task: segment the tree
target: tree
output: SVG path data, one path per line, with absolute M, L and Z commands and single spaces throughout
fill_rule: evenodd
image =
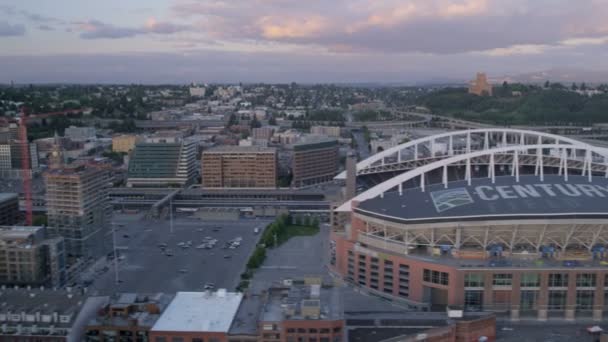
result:
M 547 80 L 544 85 L 544 88 L 547 89 L 550 87 L 550 83 L 549 80 Z
M 253 115 L 253 117 L 251 121 L 250 122 L 250 126 L 253 130 L 253 128 L 257 128 L 261 127 L 261 123 L 260 123 L 255 115 Z
M 268 124 L 271 125 L 277 125 L 277 122 L 274 116 L 271 116 L 269 119 Z
M 575 91 L 579 89 L 578 88 L 576 84 L 576 83 L 573 82 L 571 86 L 571 90 Z

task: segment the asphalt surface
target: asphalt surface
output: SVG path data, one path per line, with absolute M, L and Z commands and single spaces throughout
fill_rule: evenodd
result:
M 173 293 L 179 291 L 201 291 L 206 283 L 214 283 L 216 288 L 225 288 L 231 291 L 237 286 L 246 263 L 261 234 L 254 234 L 254 228 L 266 226 L 270 221 L 266 220 L 208 221 L 201 221 L 197 219 L 174 218 L 174 232 L 170 233 L 169 220 L 154 221 L 141 219 L 141 215 L 121 215 L 115 217 L 113 221 L 117 226 L 116 243 L 120 252 L 118 272 L 119 284 L 115 282 L 114 261 L 106 261 L 94 267 L 97 271 L 91 290 L 97 293 L 106 294 L 118 292 L 128 292 L 151 293 L 160 292 Z M 219 240 L 213 249 L 196 249 L 206 235 Z M 242 237 L 241 246 L 235 249 L 222 249 L 225 243 L 238 237 Z M 165 242 L 174 255 L 166 256 L 157 245 Z M 179 247 L 177 243 L 191 241 L 193 246 L 186 249 Z M 218 232 L 212 230 L 217 226 L 222 227 Z M 231 258 L 224 258 L 227 254 Z
M 518 324 L 514 325 L 508 324 L 498 323 L 496 341 L 507 342 L 568 342 L 572 341 L 583 342 L 592 342 L 599 341 L 597 337 L 593 336 L 585 330 L 589 327 L 595 325 L 593 322 L 586 325 L 566 322 L 556 323 L 537 323 L 532 324 Z M 607 328 L 606 324 L 599 324 L 600 327 Z

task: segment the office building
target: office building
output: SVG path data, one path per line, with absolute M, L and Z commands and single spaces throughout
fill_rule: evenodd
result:
M 208 188 L 219 188 L 223 187 L 232 188 L 275 188 L 277 185 L 277 152 L 275 148 L 266 148 L 251 146 L 222 146 L 203 151 L 201 160 L 202 168 L 202 186 Z
M 90 297 L 84 292 L 70 289 L 62 290 L 39 288 L 22 288 L 18 289 L 3 287 L 0 293 L 0 326 L 0 340 L 21 342 L 32 341 L 57 342 L 79 342 L 83 340 L 83 324 L 96 315 L 97 311 L 107 302 L 107 297 Z
M 59 236 L 65 239 L 68 262 L 72 263 L 75 258 L 83 258 L 86 262 L 104 255 L 110 248 L 108 235 L 111 215 L 111 208 L 109 203 L 108 190 L 110 186 L 110 180 L 108 171 L 94 166 L 74 165 L 47 171 L 44 175 L 46 186 L 46 202 L 49 231 L 52 236 Z
M 95 127 L 83 127 L 72 126 L 65 128 L 64 135 L 65 137 L 71 139 L 69 140 L 83 142 L 96 139 L 96 131 Z
M 47 238 L 45 227 L 0 226 L 0 283 L 6 285 L 50 286 L 55 287 L 64 285 L 66 280 L 66 257 L 63 237 Z
M 243 294 L 239 293 L 228 292 L 224 289 L 220 289 L 216 292 L 178 292 L 174 298 L 151 329 L 149 335 L 152 342 L 170 342 L 174 341 L 195 342 L 227 342 L 229 330 L 243 298 Z
M 161 293 L 151 294 L 121 293 L 114 296 L 110 297 L 108 303 L 98 310 L 97 315 L 88 322 L 85 328 L 84 339 L 85 342 L 101 342 L 130 341 L 135 342 L 152 341 L 149 337 L 149 332 L 171 300 L 173 296 Z
M 146 142 L 136 144 L 134 151 L 129 163 L 127 186 L 132 187 L 172 187 L 177 186 L 181 187 L 193 183 L 197 177 L 196 168 L 196 161 L 197 145 L 194 140 L 186 139 L 175 139 L 171 138 L 173 142 Z
M 485 73 L 477 73 L 475 80 L 471 81 L 469 87 L 469 91 L 468 89 L 469 94 L 474 94 L 480 96 L 486 95 L 487 96 L 492 96 L 493 92 L 492 91 L 492 85 L 488 83 L 487 77 Z
M 112 137 L 112 151 L 122 153 L 129 153 L 134 149 L 136 144 L 142 141 L 142 136 L 125 134 L 124 135 L 120 135 Z
M 320 280 L 316 283 L 308 284 L 304 282 L 294 285 L 276 286 L 270 288 L 258 323 L 259 342 L 284 341 L 318 341 L 339 342 L 344 341 L 345 324 L 340 289 L 332 286 L 322 288 Z
M 341 127 L 337 126 L 312 126 L 310 129 L 310 133 L 312 134 L 329 136 L 330 137 L 339 138 L 341 135 Z
M 18 223 L 20 218 L 19 206 L 19 202 L 18 195 L 14 193 L 0 193 L 0 226 L 5 226 L 14 225 Z
M 29 168 L 26 172 L 31 178 L 31 175 L 39 170 L 39 162 L 37 149 L 37 145 L 33 143 L 24 143 L 17 140 L 13 140 L 4 144 L 0 144 L 0 177 L 7 179 L 21 179 L 23 176 L 23 148 L 27 149 L 27 153 L 29 157 Z
M 339 164 L 338 144 L 337 140 L 325 139 L 311 139 L 313 140 L 298 143 L 293 146 L 292 175 L 293 174 L 292 184 L 296 187 L 307 186 L 325 182 L 331 181 L 336 174 Z

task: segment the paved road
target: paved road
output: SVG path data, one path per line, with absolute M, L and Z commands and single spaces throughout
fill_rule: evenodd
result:
M 125 227 L 118 228 L 117 243 L 124 258 L 119 264 L 119 278 L 122 282 L 116 285 L 113 263 L 109 263 L 110 269 L 98 276 L 91 289 L 106 293 L 136 291 L 142 293 L 188 291 L 200 291 L 207 282 L 215 283 L 216 287 L 234 290 L 239 281 L 245 265 L 260 236 L 253 233 L 254 227 L 263 227 L 271 221 L 265 220 L 211 221 L 203 221 L 181 218 L 174 219 L 174 233 L 170 232 L 168 220 L 150 221 L 134 220 L 123 216 L 114 220 Z M 219 240 L 216 246 L 211 250 L 195 248 L 205 236 L 210 236 Z M 224 243 L 239 236 L 243 238 L 241 245 L 238 249 L 221 249 Z M 159 243 L 167 243 L 174 255 L 169 257 L 163 254 L 158 246 Z M 185 249 L 178 247 L 178 242 L 193 241 L 192 247 Z M 222 226 L 221 230 L 217 232 L 212 231 L 215 226 Z M 230 259 L 223 258 L 230 254 Z

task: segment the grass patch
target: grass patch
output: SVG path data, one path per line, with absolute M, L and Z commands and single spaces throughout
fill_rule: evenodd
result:
M 289 240 L 290 238 L 300 236 L 313 236 L 319 233 L 319 227 L 311 226 L 293 225 L 289 225 L 283 230 L 283 234 L 278 237 L 278 246 Z

